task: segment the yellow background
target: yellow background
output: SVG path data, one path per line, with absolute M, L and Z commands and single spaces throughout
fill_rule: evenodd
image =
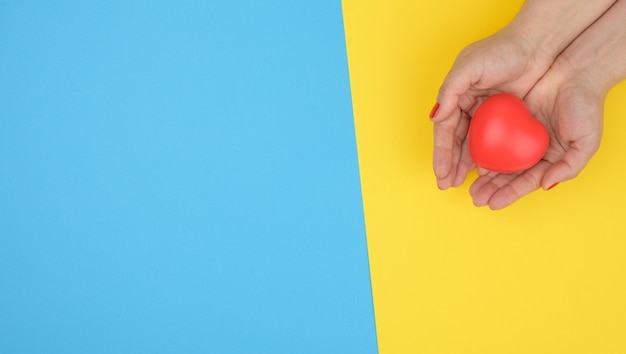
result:
M 478 353 L 482 354 L 543 353 L 626 353 L 626 85 L 622 84 L 611 91 L 606 103 L 605 130 L 601 149 L 578 178 L 561 184 L 549 192 L 537 191 L 507 209 L 496 212 L 473 206 L 468 189 L 474 173 L 462 188 L 442 192 L 437 189 L 431 166 L 432 125 L 427 116 L 435 102 L 437 90 L 458 52 L 465 46 L 498 30 L 515 15 L 523 1 L 480 0 L 474 1 L 344 0 L 343 5 L 373 290 L 380 354 L 412 353 Z

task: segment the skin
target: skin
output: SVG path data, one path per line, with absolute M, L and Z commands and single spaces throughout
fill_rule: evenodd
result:
M 622 25 L 626 15 L 626 0 L 614 1 L 596 1 L 564 0 L 547 2 L 528 0 L 515 19 L 506 27 L 494 35 L 469 46 L 461 52 L 441 88 L 437 99 L 441 106 L 434 119 L 434 140 L 433 165 L 439 189 L 460 186 L 475 166 L 470 157 L 466 140 L 470 117 L 483 100 L 497 92 L 509 92 L 525 99 L 531 113 L 545 124 L 551 136 L 551 144 L 544 159 L 528 171 L 516 174 L 500 174 L 479 169 L 480 176 L 469 189 L 476 206 L 488 205 L 493 209 L 504 208 L 539 187 L 547 189 L 555 183 L 575 177 L 597 150 L 602 132 L 602 114 L 603 102 L 609 89 L 624 77 L 626 57 L 624 50 L 626 26 Z
M 580 173 L 599 147 L 602 134 L 604 101 L 610 89 L 626 77 L 626 26 L 623 21 L 626 17 L 626 1 L 620 0 L 599 19 L 575 40 L 556 60 L 550 69 L 529 92 L 525 99 L 529 109 L 535 117 L 544 123 L 550 133 L 551 141 L 548 151 L 542 161 L 530 169 L 519 174 L 499 174 L 480 170 L 482 176 L 477 179 L 469 189 L 476 206 L 488 205 L 491 209 L 501 209 L 539 188 L 547 189 L 557 183 L 574 178 Z

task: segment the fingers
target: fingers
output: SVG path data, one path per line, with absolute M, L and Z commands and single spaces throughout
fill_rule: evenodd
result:
M 474 73 L 463 61 L 455 63 L 441 86 L 438 94 L 437 103 L 431 112 L 430 118 L 434 123 L 434 140 L 433 167 L 437 180 L 438 187 L 443 190 L 453 186 L 458 186 L 463 183 L 468 172 L 473 168 L 473 164 L 466 150 L 463 146 L 469 126 L 469 118 L 459 106 L 461 97 L 470 89 Z
M 433 168 L 437 179 L 443 179 L 449 175 L 451 170 L 453 157 L 454 137 L 459 118 L 456 117 L 452 119 L 437 123 L 434 126 L 434 139 L 433 162 Z
M 474 205 L 480 207 L 488 205 L 488 202 L 490 198 L 499 188 L 507 183 L 514 176 L 503 174 L 499 174 L 495 172 L 491 172 L 486 175 L 481 176 L 474 181 L 470 187 L 470 195 L 472 196 Z
M 441 87 L 440 87 L 437 99 L 437 104 L 431 113 L 431 119 L 435 122 L 441 122 L 446 120 L 455 114 L 458 109 L 460 97 L 468 91 L 472 82 L 472 75 L 471 71 L 464 68 L 459 64 L 456 64 L 448 74 Z
M 457 165 L 456 174 L 455 178 L 452 184 L 453 187 L 460 187 L 465 181 L 468 174 L 471 170 L 475 168 L 475 164 L 471 158 L 469 151 L 468 141 L 465 139 L 463 146 L 461 150 L 461 154 L 459 162 Z
M 562 159 L 553 163 L 543 160 L 529 170 L 516 174 L 500 174 L 479 168 L 479 177 L 470 188 L 470 193 L 476 206 L 488 206 L 494 210 L 502 209 L 512 204 L 524 196 L 540 188 L 548 190 L 560 182 L 576 177 L 583 169 L 599 147 L 599 139 L 594 135 L 590 135 L 573 143 L 564 153 Z
M 491 172 L 478 178 L 470 188 L 470 193 L 476 206 L 488 206 L 494 210 L 498 210 L 507 207 L 524 196 L 534 191 L 540 187 L 542 179 L 546 172 L 550 167 L 550 163 L 542 160 L 536 165 L 528 170 L 518 174 L 500 174 Z
M 453 119 L 435 124 L 435 145 L 433 155 L 433 165 L 437 181 L 438 187 L 443 190 L 455 185 L 458 176 L 463 176 L 463 182 L 468 171 L 472 168 L 471 159 L 467 151 L 466 140 L 467 132 L 469 128 L 469 118 L 458 111 L 457 116 Z
M 455 144 L 458 134 L 459 123 L 462 119 L 462 112 L 458 107 L 459 95 L 463 93 L 470 86 L 463 84 L 457 70 L 453 68 L 446 78 L 439 92 L 437 103 L 433 109 L 430 116 L 434 124 L 434 138 L 433 167 L 437 180 L 438 187 L 441 189 L 447 189 L 453 184 L 456 174 L 453 172 L 460 157 L 460 144 Z
M 483 176 L 488 174 L 490 171 L 486 169 L 481 167 L 477 167 L 477 172 L 479 176 Z
M 541 161 L 536 165 L 513 179 L 508 183 L 493 194 L 489 200 L 489 207 L 493 210 L 497 210 L 502 209 L 512 204 L 523 197 L 540 188 L 542 178 L 546 172 L 550 165 L 547 161 Z

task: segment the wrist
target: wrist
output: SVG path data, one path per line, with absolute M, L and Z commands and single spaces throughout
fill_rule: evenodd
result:
M 532 28 L 532 26 L 524 24 L 522 21 L 516 21 L 514 20 L 502 30 L 507 33 L 530 52 L 536 55 L 552 62 L 558 57 L 559 52 L 554 48 L 558 48 L 561 46 L 558 42 L 556 36 L 548 31 L 543 31 L 537 28 Z
M 522 7 L 517 15 L 507 27 L 508 31 L 515 33 L 517 37 L 521 38 L 530 44 L 536 52 L 553 60 L 583 32 L 607 11 L 617 0 L 553 0 L 549 1 L 541 0 L 527 0 Z
M 554 65 L 567 74 L 566 75 L 574 80 L 583 81 L 600 93 L 606 94 L 615 85 L 626 78 L 626 28 L 623 24 L 623 20 L 626 16 L 626 1 L 619 1 L 593 25 L 582 34 L 565 50 L 558 56 Z

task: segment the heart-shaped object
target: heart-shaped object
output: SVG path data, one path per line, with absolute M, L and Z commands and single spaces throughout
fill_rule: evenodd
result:
M 525 104 L 520 98 L 508 93 L 500 93 L 487 98 L 478 108 L 471 120 L 469 131 L 469 148 L 472 159 L 479 166 L 489 170 L 501 173 L 508 173 L 519 172 L 527 169 L 539 162 L 546 152 L 549 144 L 549 135 L 543 124 L 535 118 L 531 116 Z

